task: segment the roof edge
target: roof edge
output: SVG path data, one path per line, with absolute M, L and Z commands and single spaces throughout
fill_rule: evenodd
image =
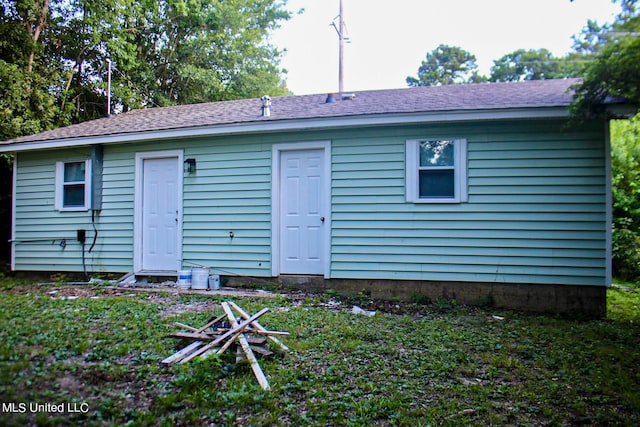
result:
M 308 118 L 274 121 L 247 122 L 196 127 L 167 129 L 154 131 L 146 131 L 99 136 L 91 136 L 12 143 L 0 146 L 0 153 L 14 153 L 18 152 L 104 144 L 145 142 L 167 139 L 179 139 L 196 137 L 264 133 L 287 132 L 306 130 L 318 130 L 341 129 L 365 126 L 382 126 L 407 125 L 425 123 L 452 123 L 450 122 L 523 119 L 569 118 L 569 111 L 565 105 L 555 107 L 543 107 L 509 108 L 489 110 L 461 110 L 409 113 L 371 114 L 367 115 Z

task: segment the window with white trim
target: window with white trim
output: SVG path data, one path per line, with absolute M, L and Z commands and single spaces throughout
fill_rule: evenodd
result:
M 85 211 L 89 209 L 90 205 L 90 164 L 89 160 L 84 160 L 80 161 L 70 161 L 66 162 L 60 161 L 56 163 L 56 188 L 55 201 L 56 209 L 62 211 Z
M 406 141 L 406 198 L 408 202 L 419 203 L 458 203 L 467 201 L 467 143 L 465 139 L 421 139 Z

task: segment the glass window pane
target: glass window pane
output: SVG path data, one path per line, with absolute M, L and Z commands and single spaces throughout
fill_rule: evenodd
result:
M 454 166 L 454 141 L 420 141 L 420 167 L 439 166 Z
M 454 176 L 455 174 L 453 169 L 437 169 L 433 170 L 423 170 L 419 171 L 419 198 L 455 198 L 455 183 Z
M 63 207 L 85 207 L 85 184 L 76 184 L 74 185 L 65 185 L 63 191 Z
M 70 163 L 64 163 L 64 182 L 85 182 L 85 162 L 72 162 Z

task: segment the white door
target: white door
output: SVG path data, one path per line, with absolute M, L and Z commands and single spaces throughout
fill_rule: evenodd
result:
M 154 158 L 144 159 L 142 165 L 142 243 L 141 247 L 142 259 L 142 270 L 149 271 L 175 271 L 178 265 L 179 219 L 179 197 L 181 189 L 179 187 L 179 160 L 176 156 L 166 158 Z
M 324 200 L 324 150 L 313 150 L 299 151 L 281 151 L 280 166 L 280 252 L 280 274 L 304 274 L 315 275 L 324 273 L 325 226 L 326 204 Z

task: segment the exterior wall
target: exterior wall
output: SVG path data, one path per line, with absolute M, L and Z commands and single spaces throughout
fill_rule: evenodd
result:
M 606 196 L 604 126 L 594 126 L 590 132 L 563 132 L 561 122 L 548 122 L 544 125 L 523 122 L 480 125 L 459 125 L 454 128 L 433 126 L 404 133 L 395 137 L 372 136 L 333 140 L 333 155 L 332 278 L 406 279 L 413 280 L 553 284 L 604 285 L 606 276 Z M 418 138 L 468 138 L 468 204 L 413 204 L 404 202 L 404 139 L 412 136 Z
M 104 147 L 103 209 L 95 221 L 99 234 L 93 253 L 85 253 L 88 271 L 129 272 L 133 267 L 134 164 L 136 152 L 184 149 L 184 157 L 197 159 L 197 173 L 184 175 L 183 246 L 184 266 L 205 265 L 220 269 L 220 273 L 268 277 L 271 273 L 271 149 L 273 143 L 332 140 L 331 279 L 389 279 L 497 283 L 606 285 L 606 188 L 604 123 L 579 132 L 563 131 L 564 121 L 523 122 L 441 125 L 244 136 L 235 136 Z M 68 239 L 65 250 L 51 242 L 15 243 L 15 266 L 16 270 L 82 271 L 82 249 L 75 239 L 75 229 L 87 229 L 87 250 L 93 239 L 91 212 L 57 212 L 54 208 L 54 161 L 89 157 L 89 148 L 18 154 L 15 239 Z M 414 204 L 405 202 L 405 140 L 413 138 L 454 138 L 467 138 L 469 202 L 458 204 Z
M 17 170 L 15 177 L 15 214 L 14 223 L 15 231 L 13 247 L 14 270 L 50 271 L 82 271 L 82 248 L 76 239 L 76 230 L 80 228 L 91 229 L 91 220 L 85 212 L 66 212 L 62 214 L 55 210 L 55 171 L 57 158 L 47 151 L 43 153 L 18 153 L 16 162 Z M 65 152 L 66 156 L 70 161 L 83 160 L 89 156 L 89 148 Z
M 260 137 L 234 137 L 215 140 L 199 140 L 185 145 L 185 158 L 196 158 L 198 171 L 192 176 L 184 174 L 183 257 L 185 266 L 202 265 L 218 268 L 219 274 L 239 274 L 253 276 L 271 276 L 271 143 L 262 142 Z M 232 231 L 234 238 L 229 237 Z
M 118 146 L 108 146 L 104 149 L 103 182 L 103 209 L 93 217 L 90 211 L 74 212 L 60 212 L 55 209 L 54 201 L 55 187 L 55 161 L 77 161 L 90 158 L 91 149 L 87 147 L 31 153 L 26 151 L 17 155 L 18 170 L 16 175 L 14 269 L 26 271 L 82 272 L 82 245 L 76 240 L 76 229 L 87 229 L 87 242 L 85 246 L 85 263 L 88 272 L 130 272 L 133 268 L 134 169 L 136 152 L 141 149 L 130 145 Z M 149 144 L 145 151 L 174 148 L 173 143 Z M 94 236 L 94 223 L 98 233 L 95 248 L 89 253 Z M 66 240 L 66 247 L 59 246 L 62 239 Z

